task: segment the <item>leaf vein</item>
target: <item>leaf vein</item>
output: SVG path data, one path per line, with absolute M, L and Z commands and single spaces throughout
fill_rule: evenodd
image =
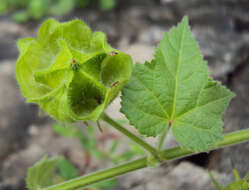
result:
M 194 124 L 186 122 L 185 123 L 183 122 L 177 122 L 182 124 L 185 125 L 183 124 L 188 124 L 184 126 L 190 128 L 193 128 L 199 132 L 202 130 L 203 131 L 207 131 L 205 132 L 209 133 L 218 138 L 221 136 L 219 135 L 218 134 L 213 132 L 212 130 L 214 127 L 208 129 L 206 128 L 202 128 L 194 125 Z M 201 139 L 201 138 L 199 135 L 200 139 Z
M 210 101 L 205 104 L 198 106 L 196 106 L 189 110 L 183 113 L 176 118 L 177 120 L 181 118 L 185 115 L 197 109 L 208 105 L 212 103 L 214 103 L 227 98 L 228 97 L 230 96 L 228 94 L 227 96 L 220 98 L 217 99 L 213 101 Z
M 178 55 L 177 63 L 176 74 L 175 78 L 174 93 L 172 108 L 172 109 L 171 119 L 175 119 L 174 118 L 176 107 L 176 99 L 177 93 L 178 83 L 177 76 L 178 78 L 179 67 L 181 63 L 181 55 L 183 47 L 183 42 L 185 30 L 185 24 L 183 27 L 181 36 L 180 41 L 180 47 L 179 51 L 180 53 Z
M 166 38 L 169 44 L 173 50 L 178 56 L 179 54 L 179 53 L 175 48 L 170 40 L 169 36 L 166 37 L 168 38 Z
M 132 107 L 136 110 L 146 115 L 151 115 L 149 116 L 155 117 L 161 120 L 167 121 L 167 119 L 157 115 L 146 112 L 140 109 L 137 109 L 139 108 L 135 105 L 137 104 L 133 104 L 135 103 L 128 97 L 126 98 L 129 99 L 130 102 L 132 103 L 131 106 Z
M 169 118 L 169 116 L 167 112 L 161 104 L 158 98 L 153 91 L 148 88 L 144 85 L 143 84 L 141 80 L 140 82 L 140 79 L 135 75 L 134 74 L 134 79 L 136 79 L 146 91 L 150 93 L 161 109 L 165 114 L 165 117 L 168 118 Z M 154 74 L 153 76 L 153 82 L 154 80 Z
M 168 65 L 167 62 L 168 62 L 164 54 L 161 49 L 158 49 L 160 53 L 161 53 L 164 60 L 165 60 L 164 64 L 168 70 L 170 75 L 173 77 L 171 78 L 175 78 L 175 76 L 171 70 L 170 70 Z

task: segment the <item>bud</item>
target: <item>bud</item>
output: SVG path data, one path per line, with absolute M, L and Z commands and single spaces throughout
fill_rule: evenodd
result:
M 42 24 L 38 33 L 38 38 L 25 38 L 18 41 L 18 46 L 20 53 L 16 67 L 16 77 L 22 93 L 25 98 L 26 96 L 27 101 L 39 104 L 43 110 L 56 119 L 65 122 L 72 122 L 80 120 L 86 120 L 97 121 L 107 107 L 118 94 L 125 83 L 129 80 L 132 70 L 132 60 L 130 56 L 112 48 L 107 44 L 105 34 L 101 32 L 96 32 L 92 33 L 90 29 L 86 24 L 79 20 L 74 20 L 70 22 L 59 23 L 53 19 L 49 19 Z

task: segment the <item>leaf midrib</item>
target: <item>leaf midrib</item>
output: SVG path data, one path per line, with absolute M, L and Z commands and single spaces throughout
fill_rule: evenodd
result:
M 181 58 L 183 45 L 183 41 L 185 32 L 185 23 L 183 26 L 182 33 L 180 41 L 180 49 L 178 55 L 177 63 L 176 74 L 175 78 L 174 93 L 172 108 L 172 113 L 170 118 L 172 118 L 169 120 L 173 121 L 174 119 L 176 107 L 176 99 L 178 84 L 178 78 L 179 68 L 181 64 Z

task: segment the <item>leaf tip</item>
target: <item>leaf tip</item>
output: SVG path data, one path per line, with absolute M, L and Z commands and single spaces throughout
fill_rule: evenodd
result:
M 182 22 L 186 24 L 190 23 L 189 22 L 189 20 L 188 16 L 184 16 L 182 19 Z

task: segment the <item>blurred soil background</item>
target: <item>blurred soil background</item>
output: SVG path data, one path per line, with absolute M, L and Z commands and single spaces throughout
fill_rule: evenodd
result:
M 57 20 L 64 21 L 79 18 L 85 21 L 94 30 L 99 30 L 105 32 L 111 45 L 132 55 L 135 62 L 141 62 L 152 59 L 155 48 L 163 35 L 185 15 L 189 16 L 190 21 L 194 35 L 198 41 L 205 58 L 208 62 L 210 71 L 212 76 L 226 85 L 237 94 L 230 105 L 224 119 L 225 123 L 224 131 L 228 132 L 249 127 L 249 0 L 132 0 L 117 0 L 115 7 L 105 11 L 94 6 L 90 6 L 80 9 L 76 9 L 62 16 L 56 16 Z M 45 115 L 40 115 L 38 107 L 32 104 L 26 104 L 24 99 L 20 93 L 15 78 L 15 64 L 18 57 L 18 51 L 16 45 L 16 40 L 23 37 L 35 36 L 41 21 L 32 20 L 22 23 L 16 22 L 12 19 L 15 9 L 0 16 L 0 190 L 25 190 L 25 178 L 28 167 L 32 165 L 46 154 L 50 156 L 57 155 L 63 155 L 77 167 L 82 174 L 111 166 L 111 162 L 107 159 L 100 161 L 88 155 L 77 140 L 66 138 L 54 133 L 51 127 L 54 121 Z M 216 178 L 223 184 L 228 184 L 232 179 L 232 171 L 231 160 L 243 177 L 249 170 L 249 142 L 230 148 L 204 153 L 152 169 L 145 169 L 120 177 L 112 189 L 117 190 L 210 190 L 216 190 L 208 175 L 207 169 L 213 170 Z M 99 150 L 105 149 L 113 139 L 118 139 L 122 142 L 117 152 L 126 152 L 128 140 L 110 127 L 103 123 L 103 133 L 96 130 Z M 125 117 L 118 113 L 120 106 L 118 97 L 107 110 L 116 120 Z M 171 136 L 164 145 L 167 147 L 177 145 Z M 154 139 L 147 139 L 153 143 Z M 134 130 L 133 128 L 127 125 L 129 129 Z

